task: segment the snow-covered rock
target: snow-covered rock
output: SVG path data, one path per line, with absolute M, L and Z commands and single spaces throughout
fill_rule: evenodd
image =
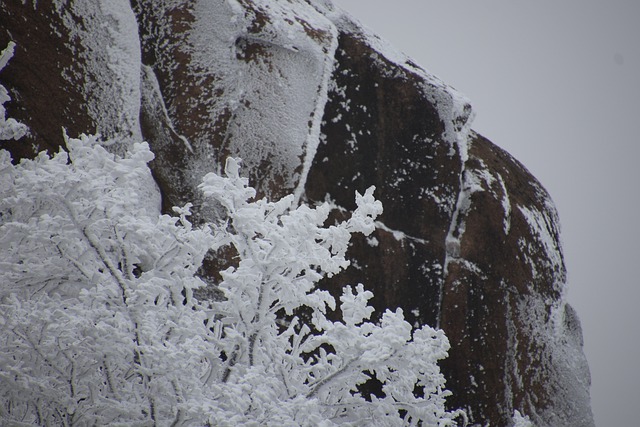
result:
M 351 251 L 355 265 L 329 286 L 344 282 L 365 282 L 374 293 L 378 310 L 388 306 L 401 306 L 416 324 L 432 324 L 443 328 L 451 340 L 453 350 L 442 365 L 454 394 L 449 401 L 452 406 L 466 408 L 472 423 L 511 426 L 514 409 L 529 417 L 535 426 L 592 426 L 589 393 L 589 370 L 582 351 L 579 320 L 564 298 L 566 275 L 559 235 L 559 221 L 551 198 L 526 168 L 501 149 L 469 129 L 473 113 L 466 99 L 343 15 L 336 20 L 340 33 L 334 76 L 324 119 L 323 140 L 307 182 L 307 196 L 313 200 L 329 199 L 345 209 L 353 209 L 348 195 L 373 183 L 385 208 L 373 239 L 356 241 Z
M 248 175 L 260 193 L 280 196 L 295 191 L 300 194 L 316 149 L 337 42 L 337 31 L 329 19 L 305 2 L 273 1 L 227 1 L 163 2 L 140 0 L 134 2 L 140 24 L 144 63 L 151 66 L 158 80 L 166 107 L 176 132 L 187 140 L 194 149 L 185 176 L 189 188 L 198 184 L 201 176 L 212 168 L 212 163 L 231 154 L 242 158 Z
M 12 40 L 16 45 L 15 52 L 2 78 L 14 96 L 17 105 L 8 104 L 11 115 L 23 119 L 33 127 L 25 142 L 10 145 L 22 156 L 32 156 L 38 151 L 45 148 L 51 149 L 63 145 L 63 126 L 72 135 L 83 133 L 100 133 L 104 139 L 127 145 L 141 139 L 139 122 L 140 106 L 140 45 L 136 18 L 127 0 L 78 0 L 70 3 L 59 0 L 51 2 L 3 2 L 0 6 L 2 18 L 0 41 L 4 47 Z M 124 147 L 113 147 L 124 154 Z
M 353 193 L 375 185 L 384 210 L 371 237 L 355 239 L 349 253 L 353 266 L 323 284 L 338 293 L 346 283 L 363 283 L 376 294 L 371 303 L 378 309 L 401 307 L 412 324 L 437 326 L 445 331 L 453 345 L 442 367 L 452 393 L 449 406 L 465 408 L 473 425 L 509 426 L 526 416 L 536 426 L 593 426 L 589 400 L 589 371 L 583 354 L 579 320 L 564 298 L 566 275 L 560 242 L 558 217 L 549 195 L 521 163 L 472 130 L 473 109 L 465 97 L 375 36 L 327 0 L 174 0 L 88 1 L 71 2 L 0 2 L 0 49 L 15 41 L 14 55 L 0 74 L 6 115 L 29 128 L 16 139 L 0 142 L 0 148 L 10 149 L 14 159 L 32 157 L 42 149 L 56 150 L 64 143 L 62 127 L 71 135 L 97 132 L 126 144 L 142 135 L 154 150 L 153 175 L 163 195 L 163 210 L 192 201 L 200 222 L 213 213 L 197 196 L 197 186 L 206 172 L 220 172 L 228 155 L 243 157 L 243 171 L 260 194 L 275 198 L 291 193 L 306 202 L 331 201 L 338 209 L 354 210 Z

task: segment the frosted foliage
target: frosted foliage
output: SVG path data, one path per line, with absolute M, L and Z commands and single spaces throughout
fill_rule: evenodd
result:
M 370 189 L 363 195 L 356 194 L 357 207 L 349 220 L 326 227 L 330 207 L 294 206 L 292 195 L 276 202 L 251 200 L 255 192 L 239 174 L 238 161 L 228 159 L 225 177 L 208 174 L 200 188 L 211 202 L 222 206 L 228 213 L 226 221 L 195 230 L 188 220 L 189 205 L 175 209 L 175 218 L 140 203 L 141 194 L 134 185 L 150 173 L 146 164 L 154 157 L 146 144 L 134 144 L 125 157 L 110 155 L 93 136 L 67 140 L 67 151 L 14 165 L 6 151 L 0 151 L 0 392 L 3 396 L 0 418 L 10 425 L 271 425 L 275 426 L 394 425 L 447 426 L 460 414 L 444 411 L 444 400 L 448 393 L 436 362 L 446 356 L 449 345 L 443 333 L 426 326 L 414 332 L 399 310 L 385 312 L 377 325 L 368 321 L 373 309 L 367 304 L 372 294 L 361 285 L 345 288 L 338 305 L 344 321 L 329 321 L 326 311 L 337 307 L 334 297 L 314 286 L 319 279 L 339 272 L 349 264 L 345 255 L 352 232 L 370 233 L 382 208 Z M 206 252 L 227 245 L 236 249 L 238 264 L 222 272 L 222 300 L 202 303 L 193 298 L 193 289 L 206 285 L 195 275 Z M 381 384 L 378 398 L 361 395 L 357 387 L 373 377 Z
M 379 325 L 367 321 L 374 310 L 367 304 L 372 294 L 361 285 L 345 288 L 340 300 L 343 322 L 333 322 L 326 317 L 327 309 L 335 309 L 336 302 L 327 292 L 316 288 L 315 283 L 325 274 L 331 276 L 348 265 L 345 255 L 352 232 L 368 234 L 374 230 L 374 219 L 383 209 L 373 196 L 373 188 L 356 195 L 357 208 L 349 220 L 324 228 L 330 209 L 326 203 L 314 209 L 304 206 L 294 208 L 292 195 L 274 203 L 263 200 L 247 202 L 255 193 L 238 174 L 239 166 L 235 159 L 228 159 L 225 178 L 209 173 L 201 186 L 205 195 L 216 200 L 227 210 L 229 221 L 218 227 L 215 234 L 219 239 L 231 243 L 238 253 L 240 261 L 237 267 L 224 271 L 220 286 L 227 299 L 214 304 L 219 317 L 213 329 L 226 338 L 219 341 L 226 358 L 221 380 L 215 384 L 220 405 L 217 419 L 229 420 L 229 425 L 329 425 L 452 425 L 455 414 L 444 411 L 444 381 L 436 362 L 446 356 L 449 345 L 443 333 L 426 326 L 413 332 L 400 310 L 385 312 Z M 384 396 L 368 400 L 358 392 L 358 386 L 372 378 L 381 382 Z M 302 316 L 311 320 L 309 325 L 302 321 Z
M 135 144 L 125 158 L 114 157 L 98 144 L 94 137 L 67 140 L 68 154 L 62 151 L 51 158 L 42 153 L 35 159 L 12 167 L 7 151 L 0 152 L 0 391 L 3 397 L 0 416 L 9 425 L 107 425 L 123 422 L 139 425 L 150 420 L 188 420 L 200 415 L 204 407 L 213 405 L 212 398 L 204 395 L 201 378 L 211 369 L 212 350 L 204 311 L 193 311 L 192 289 L 204 285 L 194 274 L 212 241 L 210 233 L 192 229 L 185 217 L 175 218 L 139 209 L 141 195 L 134 184 L 149 175 L 146 163 L 154 157 L 146 144 Z
M 18 122 L 12 118 L 6 118 L 6 111 L 4 107 L 5 103 L 11 100 L 7 90 L 4 86 L 0 85 L 0 141 L 13 139 L 17 140 L 24 136 L 28 131 L 27 126 Z M 0 51 L 0 73 L 7 64 L 13 55 L 16 44 L 10 41 L 6 48 Z
M 520 412 L 516 410 L 514 413 L 513 422 L 513 427 L 534 427 L 533 423 L 530 420 L 528 416 L 524 416 L 520 414 Z

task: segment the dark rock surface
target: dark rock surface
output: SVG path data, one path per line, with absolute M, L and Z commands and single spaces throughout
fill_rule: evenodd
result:
M 199 200 L 196 187 L 205 172 L 218 171 L 228 155 L 243 157 L 246 173 L 262 195 L 275 198 L 291 193 L 310 203 L 327 201 L 347 211 L 354 207 L 354 193 L 373 185 L 385 209 L 374 234 L 368 239 L 356 237 L 350 250 L 353 266 L 322 285 L 334 290 L 360 281 L 373 291 L 376 309 L 402 307 L 410 322 L 442 327 L 453 346 L 442 366 L 453 394 L 448 404 L 466 409 L 473 424 L 509 427 L 515 409 L 528 416 L 539 426 L 593 426 L 589 402 L 589 372 L 583 355 L 579 319 L 564 299 L 565 272 L 555 207 L 544 189 L 518 161 L 469 128 L 473 115 L 470 104 L 454 90 L 364 30 L 327 1 L 158 1 L 113 2 L 111 7 L 93 7 L 91 1 L 79 1 L 73 6 L 7 2 L 0 3 L 0 50 L 12 40 L 17 46 L 13 58 L 0 74 L 0 83 L 8 89 L 13 100 L 5 105 L 8 115 L 29 126 L 30 133 L 18 141 L 0 141 L 15 159 L 33 156 L 42 149 L 55 150 L 63 144 L 62 127 L 71 135 L 97 132 L 121 142 L 112 149 L 123 150 L 128 140 L 146 139 L 157 156 L 151 166 L 163 198 L 163 210 L 195 200 L 200 221 L 212 213 Z
M 65 29 L 60 15 L 52 8 L 33 9 L 15 2 L 3 2 L 0 6 L 1 19 L 0 30 L 0 49 L 4 49 L 11 40 L 16 43 L 15 53 L 0 76 L 1 82 L 10 92 L 14 101 L 6 104 L 7 116 L 28 124 L 31 131 L 19 141 L 2 141 L 2 148 L 9 150 L 15 158 L 33 158 L 39 151 L 46 150 L 57 151 L 58 147 L 63 144 L 62 126 L 65 126 L 70 134 L 95 131 L 95 125 L 86 114 L 83 97 L 78 81 L 70 81 L 64 78 L 74 73 L 67 71 L 82 68 L 74 60 L 75 56 L 73 52 L 79 43 L 75 43 Z

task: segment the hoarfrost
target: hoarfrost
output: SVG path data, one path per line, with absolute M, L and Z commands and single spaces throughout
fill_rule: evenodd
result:
M 96 127 L 95 131 L 114 141 L 120 141 L 122 155 L 131 144 L 142 139 L 139 121 L 140 107 L 140 76 L 141 52 L 136 18 L 128 0 L 80 0 L 69 3 L 62 0 L 56 0 L 54 4 L 63 21 L 72 41 L 79 40 L 81 49 L 77 49 L 78 59 L 83 62 L 82 73 L 74 69 L 68 71 L 67 78 L 78 78 L 81 82 L 87 110 Z M 76 18 L 82 17 L 81 21 Z
M 534 237 L 535 237 L 544 249 L 546 256 L 544 259 L 548 266 L 550 271 L 561 272 L 564 268 L 562 250 L 559 241 L 559 230 L 555 229 L 553 225 L 558 223 L 557 218 L 549 218 L 550 214 L 555 216 L 555 210 L 549 213 L 545 213 L 519 205 L 518 208 L 526 220 Z M 556 275 L 559 282 L 564 282 L 564 274 Z M 557 283 L 556 286 L 562 286 L 562 283 Z
M 504 217 L 503 221 L 504 231 L 507 236 L 510 230 L 511 224 L 511 205 L 508 192 L 504 181 L 501 175 L 497 174 L 500 185 L 503 193 L 501 202 L 504 210 Z
M 530 420 L 528 416 L 523 416 L 519 411 L 515 410 L 513 418 L 513 427 L 534 427 L 533 423 Z
M 141 69 L 142 79 L 141 85 L 142 91 L 142 102 L 147 109 L 156 110 L 156 114 L 162 117 L 162 118 L 167 125 L 170 131 L 174 134 L 184 143 L 185 147 L 190 153 L 194 153 L 193 147 L 185 136 L 178 133 L 175 128 L 165 105 L 157 78 L 152 68 L 143 64 Z
M 3 140 L 19 139 L 28 133 L 28 127 L 12 118 L 6 118 L 6 111 L 4 107 L 5 103 L 11 100 L 7 90 L 4 86 L 0 84 L 0 141 Z M 14 54 L 15 44 L 14 42 L 10 41 L 5 49 L 0 52 L 0 73 L 7 64 Z
M 275 175 L 282 177 L 286 188 L 294 189 L 296 198 L 300 198 L 304 189 L 306 178 L 320 140 L 320 130 L 337 44 L 337 32 L 334 25 L 309 4 L 278 1 L 254 1 L 248 4 L 231 1 L 201 2 L 195 4 L 193 25 L 189 35 L 189 51 L 194 67 L 216 76 L 216 84 L 224 94 L 224 101 L 211 106 L 210 113 L 213 118 L 228 110 L 232 118 L 226 133 L 225 149 L 240 157 L 251 170 L 268 160 Z
M 529 409 L 529 416 L 533 425 L 579 427 L 594 425 L 589 402 L 590 375 L 587 361 L 582 350 L 583 342 L 578 317 L 573 309 L 563 297 L 553 303 L 532 297 L 524 297 L 516 304 L 516 310 L 526 336 L 530 336 L 540 352 L 539 358 L 545 365 L 545 369 L 550 369 L 553 373 L 544 385 L 554 397 L 553 405 L 546 408 Z

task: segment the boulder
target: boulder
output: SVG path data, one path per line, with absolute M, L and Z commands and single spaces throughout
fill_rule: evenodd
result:
M 261 196 L 276 198 L 292 193 L 303 203 L 332 203 L 338 216 L 354 209 L 354 193 L 374 185 L 385 210 L 372 237 L 354 239 L 349 254 L 353 264 L 345 272 L 321 283 L 335 293 L 346 284 L 364 283 L 375 295 L 373 302 L 378 314 L 387 308 L 401 307 L 411 323 L 435 325 L 446 332 L 452 347 L 442 367 L 453 395 L 447 400 L 451 408 L 465 408 L 473 425 L 511 426 L 514 410 L 528 415 L 537 426 L 593 426 L 589 397 L 589 370 L 583 354 L 579 319 L 564 297 L 566 275 L 559 235 L 559 221 L 552 200 L 539 182 L 514 158 L 471 129 L 474 111 L 465 97 L 388 45 L 328 1 L 247 0 L 103 1 L 80 0 L 73 2 L 3 2 L 0 6 L 0 48 L 16 42 L 14 57 L 0 73 L 0 81 L 13 99 L 5 104 L 7 114 L 28 126 L 29 132 L 18 141 L 0 141 L 0 148 L 8 149 L 16 160 L 33 156 L 42 149 L 55 151 L 65 143 L 63 134 L 100 133 L 114 151 L 123 151 L 131 141 L 146 139 L 157 157 L 150 166 L 162 196 L 163 211 L 193 200 L 196 220 L 204 222 L 217 212 L 198 196 L 197 186 L 206 172 L 219 172 L 227 156 L 242 157 L 244 171 Z M 214 277 L 220 261 L 208 263 L 208 276 Z

